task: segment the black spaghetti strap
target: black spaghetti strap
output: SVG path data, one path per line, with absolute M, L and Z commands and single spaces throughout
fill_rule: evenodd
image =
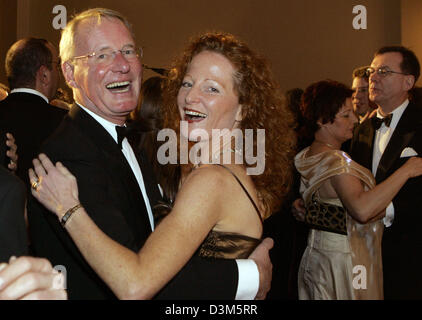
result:
M 219 164 L 215 164 L 217 165 L 224 168 L 229 172 L 232 174 L 232 175 L 237 181 L 242 188 L 253 205 L 262 223 L 262 218 L 258 208 L 256 204 L 250 195 L 247 190 L 236 175 L 227 167 L 223 165 Z

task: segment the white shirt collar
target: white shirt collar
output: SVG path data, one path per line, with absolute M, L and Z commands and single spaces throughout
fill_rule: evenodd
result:
M 391 113 L 393 115 L 392 118 L 390 126 L 391 128 L 395 128 L 400 119 L 402 115 L 409 103 L 409 101 L 407 98 L 401 105 L 394 109 Z M 377 110 L 377 117 L 380 118 L 384 118 L 380 113 L 379 107 Z
M 16 88 L 12 90 L 11 90 L 10 94 L 17 93 L 28 93 L 36 95 L 42 98 L 48 103 L 49 103 L 49 101 L 47 97 L 40 92 L 34 89 L 26 88 Z
M 91 116 L 101 125 L 102 125 L 107 132 L 112 136 L 116 143 L 118 142 L 117 136 L 117 132 L 115 128 L 117 125 L 101 117 L 85 107 L 75 101 L 75 103 L 79 106 Z

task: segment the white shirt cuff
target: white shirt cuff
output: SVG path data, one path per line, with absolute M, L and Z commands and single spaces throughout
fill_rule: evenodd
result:
M 394 209 L 393 202 L 390 202 L 386 209 L 386 214 L 383 220 L 384 222 L 385 227 L 389 227 L 392 225 L 394 218 Z
M 238 276 L 239 274 L 238 282 L 238 286 L 235 299 L 238 300 L 254 300 L 258 292 L 259 286 L 259 273 L 258 268 L 256 264 L 253 260 L 249 259 L 235 259 L 238 267 Z

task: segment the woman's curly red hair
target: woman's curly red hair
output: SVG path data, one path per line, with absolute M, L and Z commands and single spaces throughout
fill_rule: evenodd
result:
M 265 209 L 265 219 L 278 210 L 292 183 L 293 167 L 293 159 L 296 149 L 296 137 L 293 127 L 294 116 L 284 103 L 279 89 L 266 60 L 251 50 L 247 45 L 230 34 L 224 33 L 206 33 L 191 41 L 181 57 L 175 61 L 163 93 L 164 105 L 164 127 L 174 129 L 179 133 L 180 117 L 177 106 L 177 96 L 187 69 L 193 57 L 203 51 L 209 51 L 218 53 L 229 59 L 235 70 L 233 77 L 235 90 L 239 98 L 239 102 L 242 106 L 242 120 L 239 127 L 244 133 L 246 129 L 254 129 L 254 150 L 256 150 L 256 129 L 265 129 L 265 169 L 262 174 L 251 176 L 263 205 Z M 244 160 L 245 166 L 250 166 Z

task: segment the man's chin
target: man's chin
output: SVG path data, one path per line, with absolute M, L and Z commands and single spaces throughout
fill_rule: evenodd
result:
M 136 109 L 137 105 L 137 101 L 129 100 L 114 99 L 114 101 L 111 101 L 111 108 L 112 108 L 124 113 L 124 112 L 128 112 L 129 113 Z

